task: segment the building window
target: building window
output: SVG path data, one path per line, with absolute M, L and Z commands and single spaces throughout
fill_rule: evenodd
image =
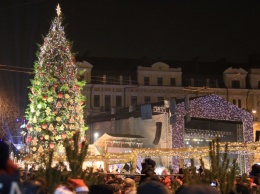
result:
M 240 109 L 241 107 L 241 101 L 242 100 L 238 99 L 238 105 L 237 105 Z
M 105 106 L 106 108 L 110 108 L 111 106 L 111 96 L 109 95 L 105 95 Z
M 176 86 L 176 78 L 171 78 L 170 81 L 171 82 L 171 86 Z
M 149 77 L 144 77 L 144 85 L 149 85 Z
M 162 77 L 158 77 L 157 80 L 157 84 L 160 86 L 164 85 L 163 84 L 163 78 Z
M 236 99 L 233 99 L 233 104 L 236 105 Z
M 137 96 L 131 96 L 131 104 L 132 106 L 137 105 Z
M 122 107 L 122 96 L 116 96 L 116 107 Z
M 164 97 L 158 97 L 158 102 L 163 101 L 164 101 Z
M 194 81 L 194 86 L 197 87 L 201 87 L 206 86 L 206 80 L 204 79 L 196 78 Z
M 240 81 L 238 80 L 232 80 L 232 88 L 240 88 Z
M 100 96 L 98 95 L 94 95 L 94 107 L 100 107 Z
M 144 99 L 145 104 L 146 103 L 150 103 L 150 97 L 149 96 L 145 96 Z

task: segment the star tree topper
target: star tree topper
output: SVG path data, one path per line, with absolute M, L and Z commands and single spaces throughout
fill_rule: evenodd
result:
M 59 15 L 60 17 L 61 11 L 61 9 L 59 4 L 58 4 L 56 9 L 58 17 Z

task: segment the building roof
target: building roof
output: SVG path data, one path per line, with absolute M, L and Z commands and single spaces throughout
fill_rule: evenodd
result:
M 188 61 L 168 60 L 160 58 L 154 59 L 149 59 L 145 57 L 139 59 L 119 58 L 115 58 L 93 57 L 88 57 L 84 58 L 79 56 L 76 60 L 81 61 L 85 60 L 93 65 L 92 74 L 103 74 L 118 75 L 120 72 L 120 75 L 136 75 L 137 69 L 138 66 L 149 67 L 153 64 L 157 62 L 162 62 L 168 64 L 172 68 L 182 68 L 183 74 L 191 75 L 222 75 L 225 70 L 230 67 L 237 68 L 242 68 L 248 71 L 249 68 L 259 67 L 260 62 L 256 64 L 256 63 L 252 62 L 244 63 L 239 63 L 226 61 L 225 59 L 221 59 L 215 62 L 211 62 L 203 61 L 199 60 L 199 58 L 195 58 L 192 60 Z

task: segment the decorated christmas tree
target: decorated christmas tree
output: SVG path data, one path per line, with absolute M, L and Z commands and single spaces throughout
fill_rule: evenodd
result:
M 26 114 L 28 121 L 27 127 L 28 131 L 28 135 L 26 141 L 30 153 L 47 154 L 51 148 L 52 149 L 58 152 L 62 150 L 63 144 L 63 139 L 71 139 L 76 132 L 80 132 L 80 137 L 79 141 L 83 140 L 86 127 L 84 126 L 83 113 L 84 96 L 81 94 L 81 90 L 85 83 L 84 81 L 80 81 L 76 78 L 79 74 L 76 67 L 74 55 L 71 50 L 72 45 L 66 38 L 62 23 L 63 19 L 59 4 L 57 7 L 57 15 L 52 22 L 50 29 L 46 37 L 44 37 L 44 42 L 37 54 L 38 58 L 34 66 L 34 70 L 35 74 L 34 78 L 31 82 L 29 97 L 30 103 L 27 109 Z

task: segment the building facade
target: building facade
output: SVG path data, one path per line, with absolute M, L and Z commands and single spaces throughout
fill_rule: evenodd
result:
M 89 59 L 91 60 L 87 61 L 78 62 L 79 69 L 85 69 L 85 79 L 87 83 L 84 89 L 83 93 L 86 97 L 86 106 L 85 104 L 86 117 L 104 112 L 115 112 L 118 108 L 129 107 L 129 110 L 134 109 L 137 104 L 151 103 L 165 100 L 169 100 L 173 98 L 182 99 L 188 96 L 193 97 L 203 96 L 209 94 L 215 94 L 227 101 L 251 113 L 254 118 L 254 140 L 259 141 L 260 133 L 260 68 L 252 67 L 248 68 L 247 64 L 236 65 L 228 63 L 221 64 L 215 63 L 206 63 L 194 61 L 192 62 L 174 62 L 168 61 L 160 62 L 154 62 L 143 65 L 134 61 L 115 61 L 120 65 L 116 66 L 109 60 L 102 60 L 106 63 Z M 96 64 L 99 70 L 95 70 Z

